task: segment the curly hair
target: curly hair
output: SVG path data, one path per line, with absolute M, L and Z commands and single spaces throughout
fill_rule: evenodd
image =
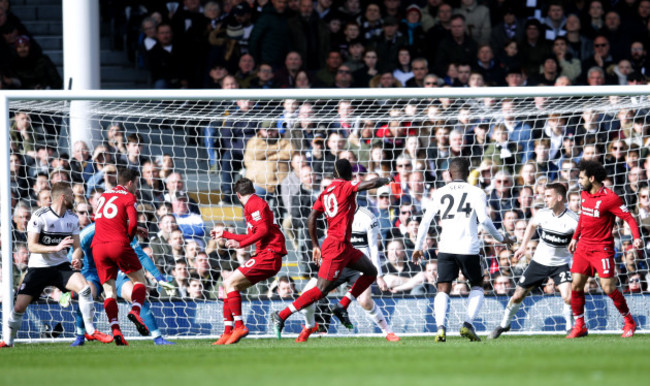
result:
M 598 183 L 602 183 L 607 177 L 607 173 L 604 167 L 599 162 L 595 161 L 586 161 L 582 160 L 578 166 L 579 170 L 584 172 L 587 177 L 594 177 Z

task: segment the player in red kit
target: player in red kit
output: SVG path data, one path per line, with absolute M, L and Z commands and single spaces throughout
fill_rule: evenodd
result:
M 309 233 L 314 246 L 313 251 L 313 260 L 320 265 L 316 287 L 306 291 L 288 307 L 281 311 L 271 314 L 276 334 L 279 340 L 286 319 L 295 312 L 325 297 L 328 292 L 334 288 L 336 280 L 345 267 L 364 273 L 354 284 L 348 293 L 332 310 L 333 314 L 348 328 L 352 327 L 347 313 L 347 309 L 352 300 L 365 291 L 376 279 L 377 271 L 371 260 L 361 252 L 353 247 L 350 240 L 352 231 L 352 224 L 356 209 L 356 198 L 357 192 L 380 187 L 390 182 L 388 178 L 378 178 L 366 181 L 352 181 L 352 167 L 349 161 L 345 159 L 338 159 L 335 164 L 335 173 L 337 178 L 322 192 L 316 201 L 308 218 Z M 324 212 L 328 225 L 327 236 L 323 242 L 322 251 L 319 245 L 316 226 L 317 220 Z
M 92 245 L 93 254 L 99 278 L 104 290 L 105 296 L 104 307 L 117 345 L 128 345 L 121 331 L 118 321 L 118 314 L 117 295 L 115 281 L 119 269 L 133 282 L 132 297 L 132 308 L 128 315 L 128 319 L 132 321 L 141 335 L 149 335 L 149 331 L 140 315 L 141 306 L 146 300 L 147 292 L 145 284 L 145 274 L 139 259 L 130 244 L 137 233 L 146 234 L 146 229 L 138 227 L 137 219 L 136 198 L 138 179 L 138 173 L 130 169 L 120 169 L 118 179 L 119 185 L 101 195 L 98 201 L 95 213 L 96 230 Z
M 637 223 L 619 196 L 611 190 L 604 187 L 602 182 L 606 177 L 606 171 L 600 163 L 593 161 L 582 161 L 579 166 L 580 171 L 579 180 L 582 189 L 581 196 L 581 213 L 576 231 L 568 247 L 570 252 L 574 253 L 571 271 L 573 280 L 572 284 L 571 305 L 575 320 L 575 325 L 567 337 L 568 339 L 586 336 L 588 332 L 584 319 L 585 294 L 584 287 L 588 277 L 592 277 L 597 273 L 604 292 L 610 297 L 625 320 L 622 337 L 632 337 L 636 329 L 636 324 L 633 319 L 623 295 L 616 287 L 616 277 L 614 255 L 614 239 L 612 232 L 615 222 L 615 217 L 622 218 L 629 226 L 634 237 L 633 246 L 638 249 L 642 248 L 643 244 Z
M 256 252 L 246 263 L 231 274 L 224 282 L 227 297 L 224 301 L 224 317 L 225 331 L 213 345 L 234 344 L 249 333 L 248 328 L 243 324 L 241 306 L 242 302 L 240 292 L 259 282 L 274 276 L 278 273 L 282 265 L 282 257 L 286 255 L 285 238 L 279 227 L 275 222 L 273 214 L 268 205 L 263 199 L 256 195 L 253 183 L 250 179 L 243 178 L 234 183 L 234 190 L 239 200 L 244 206 L 244 216 L 247 223 L 248 233 L 243 235 L 235 234 L 220 230 L 213 230 L 211 234 L 213 238 L 218 239 L 222 237 L 227 239 L 226 246 L 230 248 L 242 248 L 255 244 Z

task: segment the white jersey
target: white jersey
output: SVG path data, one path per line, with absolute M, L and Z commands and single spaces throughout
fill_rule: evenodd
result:
M 353 220 L 351 238 L 350 240 L 353 246 L 358 249 L 371 259 L 378 271 L 378 275 L 381 276 L 381 262 L 379 256 L 378 242 L 379 240 L 379 226 L 378 221 L 374 214 L 366 208 L 358 207 Z
M 435 191 L 431 200 L 428 204 L 422 221 L 419 228 L 415 249 L 422 250 L 422 246 L 431 222 L 436 214 L 440 213 L 442 231 L 439 238 L 438 247 L 439 252 L 454 254 L 474 255 L 479 253 L 481 244 L 478 235 L 478 225 L 482 224 L 497 241 L 503 241 L 503 236 L 497 231 L 487 213 L 487 198 L 485 192 L 479 188 L 462 181 L 454 181 Z
M 61 218 L 49 207 L 45 207 L 36 211 L 32 216 L 28 224 L 27 233 L 39 233 L 38 243 L 47 246 L 53 246 L 57 245 L 66 237 L 79 234 L 79 221 L 77 216 L 72 211 L 67 210 Z M 55 253 L 30 253 L 28 266 L 33 268 L 52 267 L 60 264 L 70 262 L 67 258 L 68 250 L 63 250 Z
M 533 256 L 533 260 L 540 264 L 547 266 L 560 266 L 566 264 L 571 265 L 572 256 L 568 249 L 568 246 L 577 227 L 578 221 L 578 215 L 567 209 L 562 212 L 559 216 L 555 216 L 552 209 L 547 208 L 537 211 L 530 223 L 536 226 L 540 237 L 540 241 Z

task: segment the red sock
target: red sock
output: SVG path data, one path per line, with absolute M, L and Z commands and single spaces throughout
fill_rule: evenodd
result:
M 241 304 L 242 300 L 239 291 L 232 291 L 227 294 L 227 298 L 228 306 L 232 314 L 234 321 L 234 328 L 240 327 L 243 325 L 241 308 Z
M 104 306 L 105 312 L 107 316 L 112 329 L 115 330 L 120 330 L 118 322 L 118 307 L 116 299 L 111 298 L 107 298 L 104 302 Z
M 232 331 L 233 327 L 233 316 L 230 310 L 227 299 L 224 299 L 223 311 L 224 319 L 224 324 L 225 326 L 224 333 L 229 333 Z
M 585 295 L 583 291 L 571 291 L 571 306 L 573 314 L 576 319 L 576 323 L 580 319 L 584 320 Z
M 305 292 L 288 307 L 283 310 L 279 313 L 280 319 L 286 320 L 289 316 L 307 306 L 323 298 L 324 294 L 316 287 L 313 288 Z
M 134 284 L 131 296 L 132 304 L 132 311 L 139 315 L 140 313 L 141 307 L 144 302 L 146 298 L 146 288 L 144 284 L 140 283 Z
M 370 276 L 362 275 L 353 285 L 349 292 L 341 299 L 340 304 L 346 309 L 348 308 L 354 298 L 355 299 L 362 293 L 376 280 L 376 276 Z
M 629 309 L 625 299 L 622 293 L 617 289 L 616 289 L 611 293 L 607 295 L 613 300 L 614 304 L 622 316 L 627 317 L 629 314 Z

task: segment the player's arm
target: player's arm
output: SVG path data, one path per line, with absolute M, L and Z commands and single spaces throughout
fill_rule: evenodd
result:
M 74 234 L 71 236 L 73 240 L 72 249 L 73 251 L 71 263 L 74 269 L 81 269 L 83 265 L 83 261 L 84 253 L 80 245 L 80 238 L 78 234 Z
M 228 247 L 235 248 L 243 248 L 253 244 L 260 240 L 269 234 L 272 224 L 271 218 L 266 216 L 266 211 L 262 210 L 259 210 L 260 216 L 260 220 L 252 222 L 251 224 L 253 228 L 250 233 L 246 234 L 244 238 L 240 240 L 233 240 L 233 242 L 229 241 L 227 244 Z
M 578 219 L 578 223 L 576 227 L 576 229 L 568 246 L 568 248 L 569 252 L 574 253 L 576 249 L 577 243 L 579 239 L 581 231 L 583 214 L 581 214 Z
M 28 249 L 30 253 L 38 253 L 40 254 L 55 253 L 71 247 L 73 245 L 74 241 L 72 236 L 68 236 L 62 240 L 59 244 L 55 245 L 49 246 L 39 243 L 40 232 L 28 232 Z
M 391 178 L 374 178 L 376 179 L 366 180 L 368 181 L 363 181 L 358 184 L 357 191 L 363 191 L 380 187 L 385 185 L 391 182 Z
M 643 247 L 643 243 L 637 222 L 631 214 L 624 203 L 620 197 L 617 197 L 615 202 L 610 209 L 610 212 L 627 223 L 632 233 L 634 239 L 633 244 L 636 249 L 639 249 Z
M 247 238 L 249 234 L 237 234 L 229 232 L 224 230 L 221 235 L 219 235 L 213 231 L 212 234 L 214 238 L 217 238 L 222 237 L 228 240 L 234 240 L 240 242 Z
M 376 277 L 382 277 L 383 275 L 381 267 L 381 263 L 379 253 L 379 225 L 377 219 L 371 218 L 372 223 L 370 225 L 367 230 L 367 234 L 369 246 L 370 258 L 373 264 L 376 268 L 378 273 Z
M 439 211 L 438 200 L 434 198 L 434 200 L 432 200 L 433 204 L 427 208 L 418 229 L 418 232 L 415 245 L 414 247 L 414 251 L 412 255 L 412 259 L 414 263 L 419 263 L 424 256 L 423 245 L 431 223 L 436 215 Z
M 137 232 L 138 224 L 138 216 L 134 200 L 134 202 L 126 205 L 126 210 L 128 221 L 128 234 L 129 240 L 133 240 Z
M 512 241 L 509 237 L 505 237 L 497 230 L 487 212 L 487 198 L 485 193 L 481 193 L 481 194 L 475 205 L 476 207 L 477 218 L 480 224 L 489 232 L 491 236 L 499 242 L 504 242 L 512 244 L 513 240 Z
M 514 256 L 517 261 L 522 255 L 524 255 L 526 250 L 526 246 L 531 239 L 533 235 L 537 228 L 537 224 L 532 219 L 527 226 L 523 238 L 519 247 L 515 252 Z
M 313 259 L 316 263 L 320 263 L 321 252 L 317 234 L 317 220 L 321 217 L 324 212 L 314 209 L 313 208 L 307 219 L 308 231 L 312 242 L 313 248 Z

